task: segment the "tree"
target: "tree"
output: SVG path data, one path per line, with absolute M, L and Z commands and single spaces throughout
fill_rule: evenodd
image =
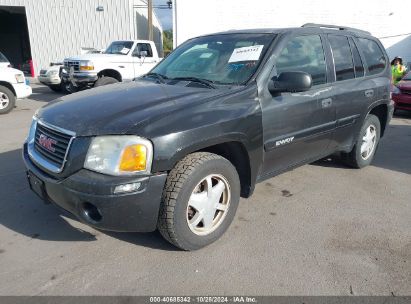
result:
M 165 30 L 167 31 L 163 31 L 163 44 L 164 56 L 167 56 L 173 49 L 173 34 L 172 30 Z

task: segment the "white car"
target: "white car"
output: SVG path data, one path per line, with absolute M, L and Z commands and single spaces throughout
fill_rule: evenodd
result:
M 141 40 L 129 40 L 125 41 L 113 41 L 110 45 L 102 54 L 87 54 L 64 59 L 64 68 L 62 74 L 62 81 L 71 85 L 71 90 L 76 90 L 100 86 L 134 79 L 150 71 L 160 60 L 156 46 L 153 41 Z
M 52 90 L 56 92 L 60 92 L 65 90 L 65 88 L 62 82 L 60 75 L 60 69 L 62 68 L 63 64 L 64 63 L 51 63 L 49 67 L 45 69 L 41 69 L 38 78 L 39 82 L 47 86 Z
M 0 52 L 0 68 L 9 67 L 11 67 L 11 63 L 9 61 L 4 55 L 4 54 Z
M 32 94 L 32 90 L 26 81 L 26 79 L 22 71 L 15 69 L 6 67 L 2 67 L 0 70 L 0 114 L 5 114 L 10 112 L 14 108 L 16 99 L 20 99 L 28 97 Z

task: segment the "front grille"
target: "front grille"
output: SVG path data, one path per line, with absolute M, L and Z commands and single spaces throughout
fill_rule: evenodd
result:
M 80 67 L 80 62 L 78 61 L 65 61 L 64 64 L 65 68 L 70 69 L 70 67 L 74 67 L 74 71 L 79 71 Z
M 42 124 L 38 123 L 35 134 L 34 149 L 40 156 L 49 162 L 60 170 L 63 168 L 69 148 L 73 136 L 62 132 L 57 130 L 53 128 L 50 128 Z

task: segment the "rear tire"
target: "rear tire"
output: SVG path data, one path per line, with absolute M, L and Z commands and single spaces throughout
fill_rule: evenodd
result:
M 371 164 L 372 162 L 379 143 L 381 131 L 381 125 L 379 119 L 375 115 L 369 114 L 364 121 L 363 125 L 360 132 L 355 144 L 351 152 L 349 153 L 342 153 L 342 158 L 345 163 L 350 166 L 354 168 L 362 168 Z
M 208 245 L 220 238 L 230 225 L 235 215 L 240 200 L 240 182 L 236 169 L 226 158 L 210 153 L 201 152 L 191 154 L 180 161 L 170 172 L 163 193 L 163 198 L 158 221 L 158 229 L 165 239 L 177 247 L 187 251 L 199 249 Z
M 8 88 L 4 86 L 0 86 L 0 114 L 6 114 L 10 112 L 15 106 L 15 103 L 16 99 L 12 91 L 8 89 Z
M 107 85 L 116 83 L 120 82 L 118 80 L 112 77 L 101 77 L 95 82 L 94 87 L 98 87 Z

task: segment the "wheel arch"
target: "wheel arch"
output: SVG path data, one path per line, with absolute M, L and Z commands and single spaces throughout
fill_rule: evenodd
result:
M 250 158 L 244 144 L 238 141 L 230 141 L 206 147 L 201 149 L 193 152 L 207 152 L 215 154 L 223 157 L 230 161 L 236 169 L 240 179 L 241 189 L 241 197 L 247 198 L 252 194 L 251 179 L 251 173 Z
M 171 156 L 168 152 L 160 157 L 168 160 L 161 166 L 153 169 L 156 171 L 170 171 L 180 161 L 185 157 L 190 154 L 198 152 L 209 152 L 223 157 L 230 161 L 236 169 L 240 179 L 241 187 L 241 197 L 245 198 L 250 197 L 253 192 L 255 184 L 255 180 L 253 172 L 255 171 L 252 164 L 253 157 L 249 152 L 249 148 L 246 139 L 239 134 L 233 134 L 222 137 L 210 139 L 199 142 L 191 142 L 191 144 L 185 147 L 177 148 L 172 148 L 169 152 L 173 151 Z
M 377 105 L 370 110 L 368 114 L 370 114 L 374 115 L 379 119 L 381 126 L 381 135 L 379 136 L 383 137 L 384 136 L 388 121 L 388 106 L 385 104 L 380 104 L 378 105 Z
M 116 79 L 120 82 L 122 82 L 122 76 L 120 72 L 114 69 L 107 69 L 100 71 L 97 75 L 99 78 L 104 77 L 111 77 Z
M 0 81 L 0 85 L 5 87 L 11 91 L 14 95 L 15 97 L 17 96 L 13 86 L 9 83 L 4 81 Z

